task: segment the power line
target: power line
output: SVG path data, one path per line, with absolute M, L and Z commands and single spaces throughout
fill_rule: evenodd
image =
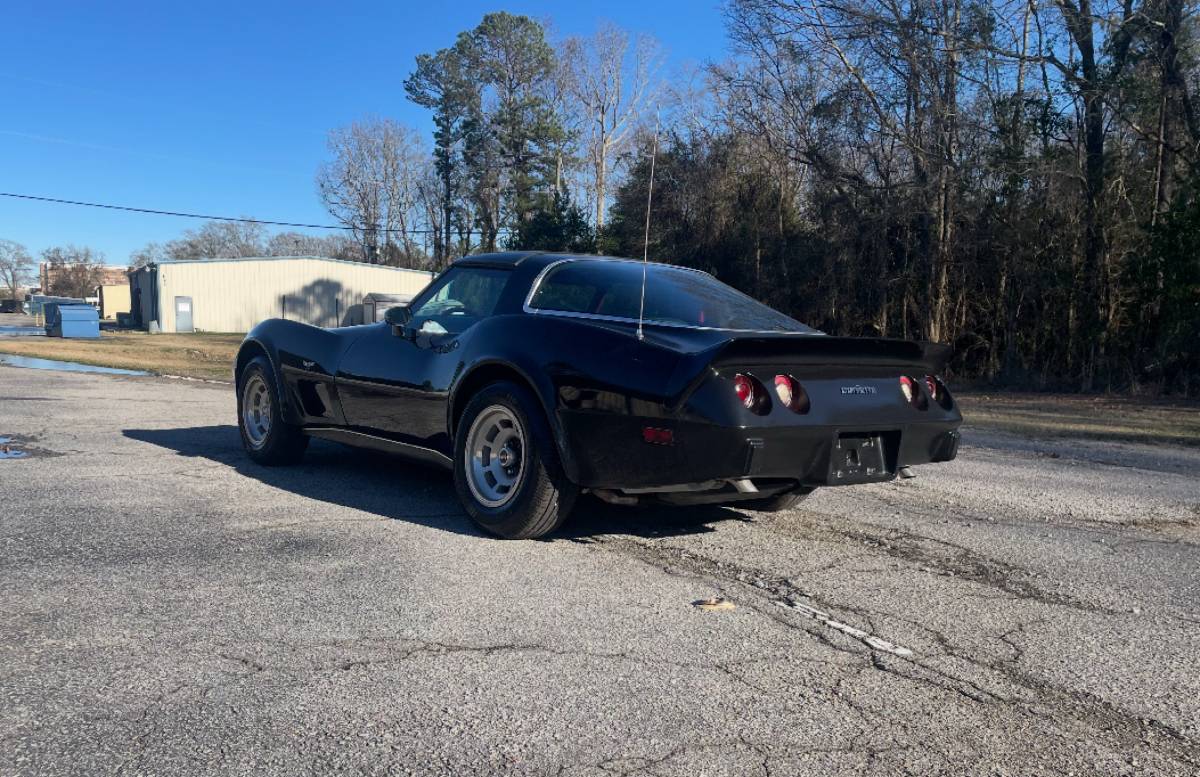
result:
M 263 225 L 315 229 L 352 231 L 357 227 L 341 225 L 330 225 L 264 220 L 241 217 L 218 216 L 117 205 L 79 201 L 15 193 L 0 192 L 0 196 L 12 198 L 69 205 L 89 207 L 138 213 L 218 221 L 249 223 Z M 377 228 L 371 231 L 383 233 L 431 234 L 436 230 L 422 229 L 405 229 Z M 370 228 L 358 227 L 366 232 Z

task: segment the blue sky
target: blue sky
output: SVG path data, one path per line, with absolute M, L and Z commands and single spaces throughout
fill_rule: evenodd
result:
M 384 115 L 427 130 L 428 114 L 405 99 L 402 84 L 417 54 L 447 46 L 459 31 L 473 27 L 487 11 L 505 10 L 551 21 L 556 36 L 591 33 L 602 19 L 655 36 L 665 45 L 669 69 L 724 57 L 725 39 L 719 0 L 613 0 L 604 3 L 542 2 L 423 2 L 59 3 L 5 2 L 5 46 L 0 49 L 0 191 L 153 208 L 298 222 L 331 223 L 314 192 L 313 174 L 325 155 L 325 131 L 366 115 Z M 111 264 L 125 264 L 129 252 L 149 242 L 169 240 L 199 221 L 0 199 L 0 237 L 23 243 L 33 252 L 62 243 L 86 244 L 103 251 Z

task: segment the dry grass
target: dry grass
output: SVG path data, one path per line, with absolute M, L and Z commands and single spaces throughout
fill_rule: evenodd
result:
M 958 397 L 966 425 L 980 428 L 1007 431 L 1029 437 L 1067 437 L 1147 443 L 1166 443 L 1200 446 L 1200 402 L 1154 400 L 1130 397 L 1003 393 L 969 393 Z
M 0 352 L 32 357 L 76 362 L 90 365 L 147 371 L 155 374 L 174 375 L 214 380 L 231 381 L 232 367 L 237 349 L 244 336 L 239 334 L 169 334 L 151 335 L 141 332 L 106 332 L 97 340 L 81 340 L 41 337 L 0 337 Z

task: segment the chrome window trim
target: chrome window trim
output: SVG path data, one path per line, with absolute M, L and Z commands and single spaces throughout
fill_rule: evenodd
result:
M 536 308 L 531 305 L 532 300 L 546 276 L 553 270 L 564 263 L 582 261 L 617 262 L 641 265 L 641 261 L 630 259 L 579 256 L 559 259 L 545 266 L 535 278 L 523 303 L 523 312 L 533 315 L 547 315 L 581 319 L 633 324 L 639 324 L 637 319 L 624 317 Z M 826 333 L 816 330 L 810 332 L 778 330 L 735 329 L 684 324 L 646 319 L 641 323 L 657 326 L 698 331 L 710 331 L 759 334 L 807 336 L 825 336 Z M 714 276 L 702 270 L 663 263 L 664 267 L 705 275 L 720 283 Z

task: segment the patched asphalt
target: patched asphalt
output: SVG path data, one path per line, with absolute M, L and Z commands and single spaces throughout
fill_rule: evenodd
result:
M 215 774 L 891 775 L 1200 774 L 1200 449 L 1021 438 L 967 429 L 959 461 L 920 468 L 916 480 L 817 492 L 797 510 L 769 516 L 726 509 L 633 510 L 584 501 L 568 527 L 547 541 L 505 542 L 483 537 L 459 510 L 446 472 L 315 441 L 303 466 L 259 468 L 241 454 L 230 387 L 178 381 L 0 368 L 0 435 L 31 455 L 0 461 L 0 775 Z M 736 603 L 732 611 L 703 611 L 691 602 L 718 595 Z

